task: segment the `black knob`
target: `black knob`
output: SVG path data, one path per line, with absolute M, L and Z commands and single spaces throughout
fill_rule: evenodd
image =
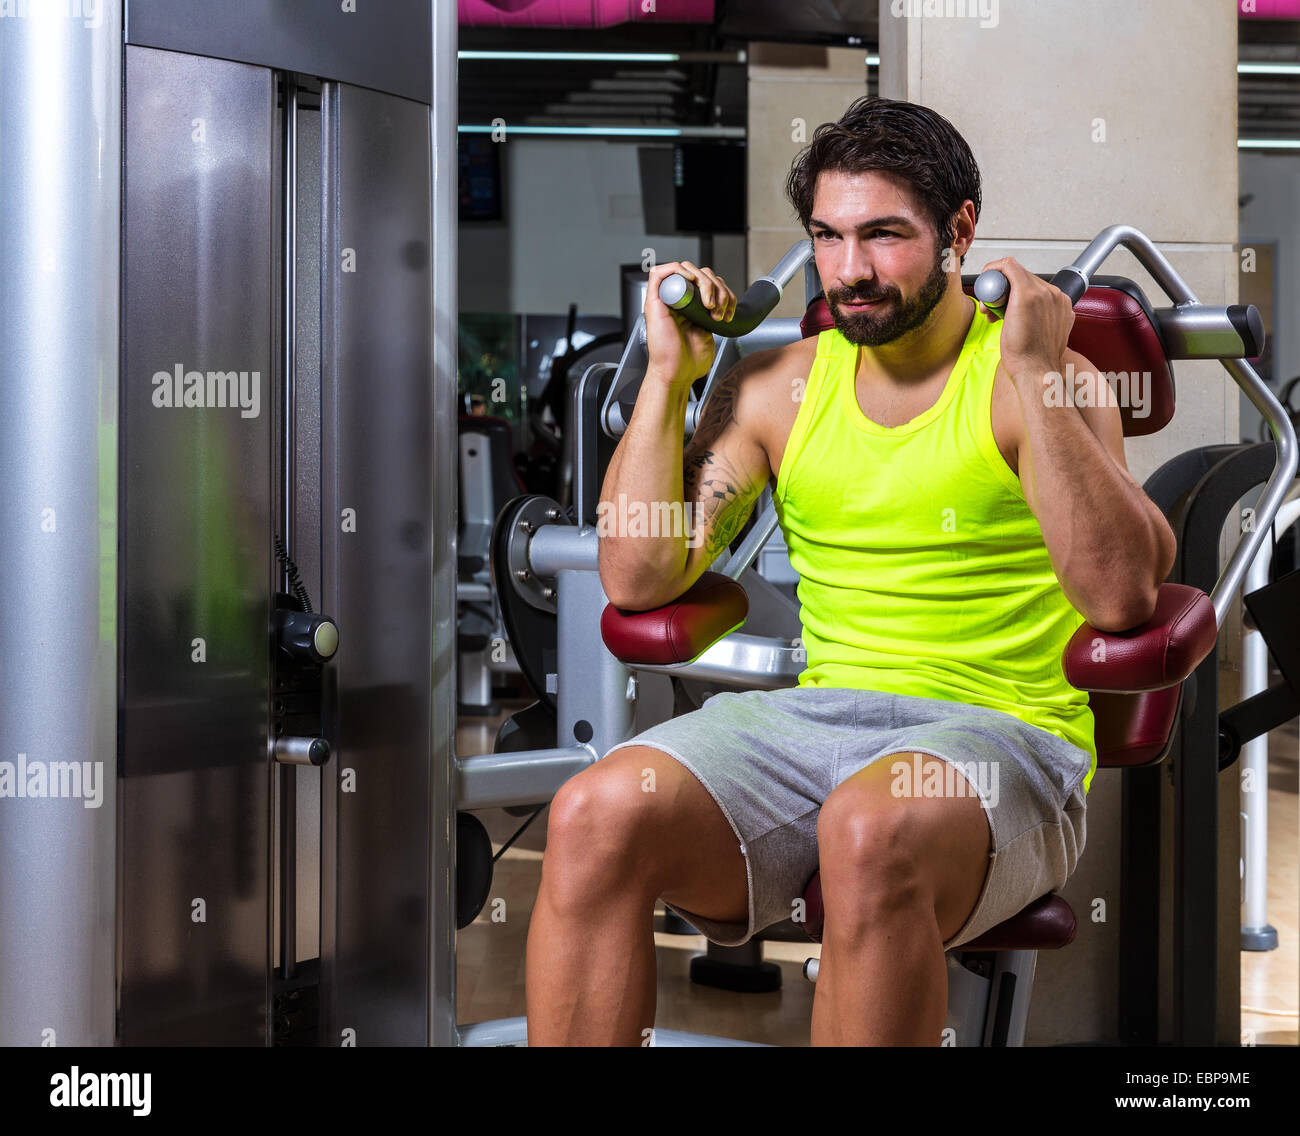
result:
M 280 609 L 275 612 L 277 638 L 282 649 L 295 659 L 321 664 L 328 662 L 336 653 L 339 641 L 338 627 L 330 617 L 317 613 L 308 613 L 286 609 Z

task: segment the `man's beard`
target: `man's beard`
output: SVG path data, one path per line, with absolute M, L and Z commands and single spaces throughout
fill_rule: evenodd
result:
M 940 259 L 916 296 L 904 303 L 898 290 L 893 287 L 882 292 L 866 288 L 858 292 L 836 293 L 835 302 L 827 301 L 836 329 L 850 342 L 858 346 L 877 347 L 891 342 L 923 324 L 942 298 L 947 288 L 947 276 Z M 881 295 L 885 298 L 872 308 L 855 311 L 842 308 L 841 303 L 874 298 Z

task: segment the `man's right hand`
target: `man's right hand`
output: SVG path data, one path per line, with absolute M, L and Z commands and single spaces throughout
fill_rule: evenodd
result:
M 730 320 L 736 311 L 737 299 L 721 278 L 707 268 L 701 268 L 688 261 L 675 261 L 656 265 L 650 272 L 644 308 L 648 356 L 647 377 L 655 377 L 670 385 L 689 385 L 709 371 L 713 364 L 715 352 L 712 333 L 691 323 L 663 303 L 658 294 L 659 284 L 670 274 L 679 273 L 694 284 L 702 302 L 716 321 Z

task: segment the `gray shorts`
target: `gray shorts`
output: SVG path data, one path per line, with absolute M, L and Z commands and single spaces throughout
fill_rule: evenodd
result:
M 819 863 L 816 830 L 820 806 L 839 783 L 888 754 L 933 754 L 966 775 L 949 779 L 948 791 L 978 791 L 992 830 L 990 865 L 982 892 L 969 920 L 943 947 L 947 950 L 974 939 L 1045 894 L 1059 889 L 1073 872 L 1086 839 L 1084 782 L 1091 756 L 1073 744 L 1001 711 L 947 701 L 842 688 L 793 687 L 713 694 L 700 709 L 656 725 L 607 751 L 634 746 L 655 747 L 688 768 L 710 793 L 733 828 L 745 861 L 749 888 L 748 924 L 717 922 L 679 908 L 672 908 L 715 944 L 738 946 L 766 927 L 789 919 Z M 932 795 L 943 786 L 915 784 L 915 795 Z M 899 776 L 908 778 L 908 766 L 899 766 Z

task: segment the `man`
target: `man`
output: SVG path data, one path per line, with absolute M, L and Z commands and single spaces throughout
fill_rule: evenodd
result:
M 1067 342 L 1074 315 L 1067 297 L 1008 257 L 991 262 L 1011 283 L 1004 322 L 995 321 L 962 292 L 959 272 L 980 212 L 980 173 L 966 143 L 946 119 L 920 105 L 866 97 L 820 128 L 792 167 L 786 191 L 810 238 L 835 327 L 811 339 L 749 356 L 719 381 L 679 465 L 688 389 L 712 364 L 712 339 L 658 301 L 658 282 L 671 271 L 691 278 L 717 319 L 731 317 L 736 296 L 711 270 L 676 261 L 651 270 L 645 310 L 650 364 L 630 423 L 607 472 L 601 499 L 691 504 L 694 533 L 601 537 L 599 572 L 610 601 L 629 610 L 657 607 L 687 590 L 737 534 L 770 483 L 798 582 L 807 665 L 794 689 L 715 694 L 701 709 L 650 728 L 568 782 L 555 797 L 526 961 L 530 1044 L 642 1044 L 651 1034 L 655 1008 L 654 903 L 659 897 L 716 943 L 736 946 L 770 924 L 800 915 L 799 897 L 819 866 L 826 914 L 812 1025 L 813 1044 L 939 1044 L 946 1014 L 945 950 L 969 941 L 1067 880 L 1085 843 L 1085 801 L 1096 759 L 1087 696 L 1066 684 L 1059 657 L 1081 622 L 1122 631 L 1148 620 L 1175 553 L 1173 532 L 1125 467 L 1119 411 L 1113 400 L 1045 398 L 1068 366 L 1106 382 Z

